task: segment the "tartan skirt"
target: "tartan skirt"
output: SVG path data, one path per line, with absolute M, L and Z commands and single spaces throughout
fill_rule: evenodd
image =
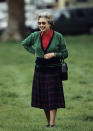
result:
M 58 70 L 42 70 L 44 71 L 39 70 L 35 67 L 34 75 L 33 79 L 32 90 L 32 95 L 31 106 L 34 107 L 42 109 L 49 110 L 60 108 L 65 108 L 65 101 L 64 97 L 63 86 L 62 82 L 60 78 L 60 74 Z

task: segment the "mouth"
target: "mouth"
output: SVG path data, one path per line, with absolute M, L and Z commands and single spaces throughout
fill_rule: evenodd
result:
M 40 30 L 44 30 L 46 29 L 41 27 Z

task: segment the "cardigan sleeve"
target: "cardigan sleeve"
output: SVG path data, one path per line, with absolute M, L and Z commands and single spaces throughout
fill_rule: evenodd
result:
M 68 56 L 68 51 L 66 47 L 66 43 L 63 36 L 61 34 L 60 41 L 60 46 L 59 44 L 60 48 L 59 52 L 54 52 L 56 53 L 56 57 L 62 57 L 67 58 Z
M 33 54 L 35 54 L 35 51 L 33 46 L 34 44 L 34 33 L 32 33 L 24 40 L 23 40 L 21 44 L 22 44 L 27 51 Z

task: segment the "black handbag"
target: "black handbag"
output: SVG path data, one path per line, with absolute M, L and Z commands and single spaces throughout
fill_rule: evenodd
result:
M 68 68 L 67 64 L 64 60 L 64 58 L 62 58 L 61 61 L 61 80 L 63 81 L 64 80 L 68 80 Z

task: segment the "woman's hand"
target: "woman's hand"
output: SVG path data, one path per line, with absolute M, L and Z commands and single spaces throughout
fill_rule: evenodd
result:
M 57 55 L 53 52 L 54 53 L 48 53 L 44 55 L 45 60 L 46 59 L 50 59 L 56 56 Z

